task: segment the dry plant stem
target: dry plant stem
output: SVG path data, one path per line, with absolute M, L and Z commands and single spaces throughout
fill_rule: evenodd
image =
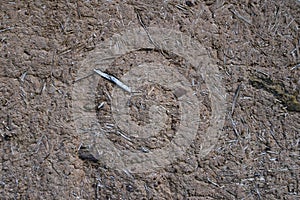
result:
M 234 9 L 232 8 L 228 9 L 237 17 L 243 21 L 249 24 L 250 25 L 252 25 L 251 21 L 248 19 L 247 19 Z
M 291 70 L 294 70 L 300 67 L 300 63 L 291 68 Z
M 2 29 L 1 28 L 0 33 L 14 29 L 14 27 L 10 27 Z
M 131 142 L 132 140 L 130 138 L 119 131 L 115 134 L 119 135 L 125 139 Z
M 74 83 L 86 78 L 87 78 L 93 75 L 93 73 L 92 73 L 88 75 L 77 79 L 74 81 Z
M 150 34 L 149 33 L 149 32 L 145 24 L 144 24 L 139 12 L 138 9 L 135 9 L 135 11 L 137 14 L 138 19 L 140 24 L 145 31 L 150 41 L 155 47 L 155 48 L 160 49 L 160 48 L 153 40 Z
M 107 74 L 99 70 L 95 69 L 94 68 L 94 72 L 95 72 L 101 76 L 102 77 L 114 83 L 124 90 L 130 93 L 131 93 L 131 88 L 130 88 L 123 83 L 119 80 L 113 76 Z
M 20 79 L 23 83 L 27 74 L 27 71 L 23 73 L 20 78 Z
M 237 138 L 239 138 L 241 134 L 240 134 L 238 130 L 235 122 L 230 115 L 229 118 L 231 122 L 234 132 Z
M 241 85 L 243 84 L 239 84 L 235 92 L 234 99 L 232 105 L 231 115 L 233 115 L 237 100 L 238 99 L 241 88 Z
M 273 127 L 273 124 L 271 127 L 270 133 L 272 137 L 275 141 L 278 146 L 282 149 L 283 149 L 283 148 L 279 142 L 278 142 L 277 138 L 276 138 L 274 133 L 275 131 Z

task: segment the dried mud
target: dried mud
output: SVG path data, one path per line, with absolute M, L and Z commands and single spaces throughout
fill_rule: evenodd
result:
M 165 1 L 161 2 L 148 0 L 140 1 L 79 1 L 75 3 L 67 1 L 31 1 L 27 2 L 1 1 L 0 6 L 0 143 L 1 168 L 0 179 L 0 199 L 7 199 L 259 199 L 300 199 L 299 168 L 300 115 L 299 111 L 300 91 L 300 12 L 300 2 L 296 0 L 267 0 Z M 81 138 L 77 135 L 72 116 L 72 87 L 81 63 L 102 42 L 107 41 L 113 34 L 143 26 L 167 28 L 185 33 L 205 46 L 211 58 L 217 60 L 227 95 L 227 112 L 225 124 L 217 143 L 212 151 L 204 158 L 197 156 L 199 141 L 195 141 L 183 156 L 164 168 L 150 173 L 132 174 L 127 170 L 119 171 L 100 165 L 98 161 L 88 150 L 83 148 Z M 172 120 L 169 125 L 174 128 L 159 142 L 139 141 L 139 146 L 144 146 L 148 149 L 159 148 L 173 138 L 178 112 L 175 96 L 159 86 L 151 85 L 143 88 L 149 95 L 149 88 L 154 87 L 152 96 L 145 95 L 138 99 L 133 99 L 132 103 L 146 106 L 158 100 L 159 94 L 164 94 L 165 98 L 160 100 L 170 105 Z M 116 60 L 108 72 L 118 77 L 119 66 L 129 67 L 140 62 L 157 62 L 178 66 L 181 61 L 172 63 L 172 59 L 163 58 L 158 52 L 147 50 L 126 55 Z M 147 123 L 147 111 L 132 109 L 132 118 L 141 123 Z M 103 109 L 97 111 L 99 122 L 103 121 L 102 116 L 109 116 L 109 104 L 105 104 Z M 210 100 L 204 96 L 205 112 L 209 115 Z M 109 139 L 121 147 L 127 146 L 113 136 Z M 111 84 L 104 81 L 99 83 L 98 91 L 102 87 L 111 88 Z M 100 95 L 94 105 L 103 101 L 104 97 Z

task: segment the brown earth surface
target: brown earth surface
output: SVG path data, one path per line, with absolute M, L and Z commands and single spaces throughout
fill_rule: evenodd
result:
M 0 190 L 0 199 L 194 199 L 300 199 L 300 194 L 300 66 L 300 0 L 259 0 L 149 1 L 60 1 L 4 1 L 0 2 L 0 153 L 1 159 Z M 201 145 L 197 138 L 185 154 L 170 164 L 154 172 L 132 173 L 125 169 L 121 171 L 101 165 L 101 158 L 95 158 L 84 145 L 75 127 L 72 110 L 72 91 L 77 72 L 85 58 L 94 52 L 101 43 L 109 40 L 114 34 L 140 27 L 147 29 L 147 27 L 167 28 L 181 32 L 202 44 L 206 49 L 210 58 L 216 60 L 221 74 L 226 92 L 226 118 L 220 137 L 211 152 L 204 157 L 197 155 L 197 150 Z M 135 150 L 140 146 L 144 146 L 143 151 L 160 148 L 170 142 L 176 133 L 180 113 L 176 99 L 182 91 L 174 94 L 163 87 L 155 84 L 141 87 L 145 94 L 131 99 L 131 118 L 141 125 L 149 122 L 148 110 L 142 109 L 160 100 L 170 108 L 168 126 L 173 127 L 167 132 L 162 132 L 152 140 L 137 140 L 138 145 L 129 145 L 128 149 Z M 178 68 L 179 72 L 185 74 L 180 69 L 184 62 L 184 58 L 174 57 L 159 51 L 144 49 L 117 58 L 106 72 L 117 77 L 131 66 L 143 63 L 160 63 Z M 110 114 L 111 105 L 104 94 L 100 92 L 95 105 L 108 101 L 96 112 L 99 123 L 115 123 Z M 202 93 L 203 106 L 201 112 L 210 115 L 210 100 L 207 93 Z M 125 148 L 128 144 L 113 134 L 108 138 L 120 149 Z M 109 92 L 114 85 L 102 79 L 96 90 Z M 194 77 L 192 68 L 185 76 Z M 206 127 L 209 122 L 203 121 L 202 128 Z M 207 89 L 204 83 L 202 90 Z

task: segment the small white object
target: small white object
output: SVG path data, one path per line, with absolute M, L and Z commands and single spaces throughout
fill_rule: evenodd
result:
M 105 102 L 102 102 L 102 103 L 98 105 L 98 109 L 102 108 L 104 106 Z
M 131 88 L 127 86 L 119 80 L 113 76 L 107 74 L 99 70 L 95 69 L 94 68 L 94 72 L 95 72 L 104 78 L 105 78 L 110 81 L 111 81 L 117 85 L 121 88 L 130 93 L 131 93 Z

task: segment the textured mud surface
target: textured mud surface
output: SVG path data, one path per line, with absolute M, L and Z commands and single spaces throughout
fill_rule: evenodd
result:
M 278 1 L 269 0 L 261 1 L 250 0 L 240 1 L 168 1 L 160 2 L 144 0 L 146 1 L 109 1 L 45 2 L 41 1 L 27 2 L 0 1 L 0 144 L 1 169 L 0 178 L 0 199 L 218 199 L 296 199 L 300 197 L 299 168 L 300 115 L 299 110 L 300 94 L 300 31 L 300 2 L 296 0 Z M 72 110 L 72 90 L 77 73 L 84 59 L 114 34 L 140 27 L 150 27 L 167 28 L 184 33 L 203 45 L 211 58 L 217 61 L 227 95 L 226 118 L 222 133 L 212 151 L 205 157 L 198 157 L 199 141 L 195 140 L 184 154 L 171 164 L 155 172 L 133 174 L 126 170 L 120 171 L 105 167 L 83 143 L 76 131 Z M 171 131 L 162 135 L 159 142 L 139 141 L 137 146 L 132 146 L 112 134 L 110 140 L 121 148 L 130 148 L 144 151 L 161 148 L 175 135 L 177 118 L 180 113 L 177 108 L 176 95 L 180 96 L 180 91 L 174 95 L 159 85 L 147 85 L 142 88 L 144 94 L 132 99 L 131 119 L 142 124 L 148 122 L 148 110 L 141 107 L 160 101 L 169 106 L 170 112 L 168 125 Z M 107 72 L 117 77 L 120 71 L 142 62 L 156 62 L 180 68 L 185 58 L 169 58 L 156 51 L 146 50 L 131 53 L 116 59 Z M 97 111 L 99 123 L 110 123 L 110 106 L 108 101 Z M 202 112 L 209 116 L 211 111 L 209 95 L 202 93 L 203 106 Z M 105 81 L 99 81 L 97 90 L 104 88 L 108 93 L 112 84 Z M 100 94 L 90 109 L 96 109 L 98 105 L 107 100 Z M 207 87 L 203 84 L 201 90 L 205 91 Z M 186 75 L 193 74 L 191 69 Z

